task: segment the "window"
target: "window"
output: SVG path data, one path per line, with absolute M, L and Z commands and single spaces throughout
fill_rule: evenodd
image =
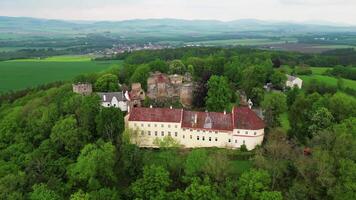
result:
M 185 139 L 185 135 L 181 136 L 184 138 L 182 139 Z
M 149 127 L 150 127 L 150 124 L 146 125 Z
M 183 128 L 183 131 L 187 130 Z
M 158 134 L 156 130 L 155 132 L 155 136 L 159 135 Z
M 168 128 L 172 127 L 170 126 L 172 125 L 168 125 Z
M 215 138 L 215 141 L 218 141 L 218 138 Z
M 215 131 L 215 134 L 218 134 L 218 131 Z
M 177 131 L 176 133 L 175 131 L 175 137 L 179 136 L 178 135 Z
M 199 136 L 197 136 L 197 140 L 199 140 Z
M 197 132 L 200 132 L 200 130 L 197 130 Z
M 211 141 L 211 137 L 209 137 L 209 141 Z
M 179 126 L 175 125 L 175 129 L 176 128 Z
M 141 131 L 141 135 L 144 135 L 144 131 Z
M 192 139 L 192 135 L 190 135 L 190 139 Z
M 205 141 L 205 137 L 203 135 L 202 140 Z
M 144 124 L 141 124 L 141 127 L 144 127 Z
M 254 131 L 254 135 L 257 135 L 256 131 L 255 133 Z
M 231 139 L 229 139 L 228 142 L 231 143 Z
M 203 133 L 205 133 L 205 130 L 203 130 Z
M 168 136 L 171 136 L 171 132 L 168 132 Z
M 164 126 L 164 124 L 161 124 L 162 129 Z
M 135 122 L 134 126 L 137 127 L 137 124 Z
M 148 135 L 150 136 L 151 135 L 151 131 L 148 131 Z
M 161 134 L 161 136 L 164 136 L 164 131 L 162 131 Z
M 107 105 L 108 106 L 110 106 L 109 102 Z
M 237 131 L 238 135 L 240 132 L 241 131 Z
M 154 124 L 154 127 L 157 127 L 157 124 Z
M 248 131 L 246 131 L 245 134 L 248 134 Z
M 245 140 L 243 140 L 243 144 L 245 144 Z
M 190 129 L 190 133 L 191 132 L 194 130 Z
M 237 143 L 237 140 L 235 140 L 235 143 Z

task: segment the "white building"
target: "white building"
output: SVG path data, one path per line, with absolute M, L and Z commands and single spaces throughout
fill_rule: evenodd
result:
M 101 105 L 104 107 L 113 107 L 118 108 L 122 111 L 128 111 L 128 101 L 123 92 L 110 92 L 108 93 L 97 93 L 101 99 Z
M 294 76 L 286 75 L 287 77 L 286 86 L 292 88 L 296 86 L 300 89 L 302 88 L 302 83 L 303 83 L 302 79 L 299 78 Z
M 134 107 L 127 117 L 127 125 L 129 128 L 137 131 L 141 141 L 139 146 L 144 147 L 158 147 L 155 143 L 156 138 L 162 139 L 165 137 L 170 136 L 176 140 L 181 145 L 186 148 L 207 147 L 234 148 L 240 148 L 244 143 L 248 150 L 254 149 L 257 145 L 261 145 L 264 137 L 264 130 L 265 124 L 249 107 L 234 107 L 231 113 L 203 112 L 188 111 L 181 109 L 157 108 L 146 108 Z

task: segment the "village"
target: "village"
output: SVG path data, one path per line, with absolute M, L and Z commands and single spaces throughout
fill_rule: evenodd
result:
M 132 83 L 130 89 L 114 92 L 97 92 L 103 107 L 114 107 L 126 113 L 125 120 L 126 127 L 136 132 L 139 137 L 136 137 L 134 142 L 141 147 L 159 148 L 159 140 L 163 140 L 168 137 L 173 140 L 182 147 L 187 148 L 216 147 L 223 148 L 238 149 L 242 147 L 248 150 L 252 150 L 263 143 L 265 125 L 263 113 L 260 108 L 253 108 L 253 102 L 244 95 L 240 95 L 240 106 L 233 106 L 231 110 L 225 110 L 224 112 L 192 111 L 193 94 L 196 89 L 196 85 L 188 72 L 183 75 L 173 74 L 170 75 L 156 71 L 158 72 L 151 73 L 147 81 L 147 91 L 144 91 L 140 83 Z M 169 101 L 169 102 L 176 101 L 182 105 L 182 108 L 164 107 L 143 106 L 143 102 L 148 99 L 154 101 L 162 102 Z M 93 93 L 93 86 L 89 83 L 75 83 L 73 86 L 73 92 L 83 95 L 89 95 Z M 285 87 L 294 88 L 292 87 L 302 88 L 302 80 L 296 76 L 286 75 Z M 267 83 L 263 88 L 267 91 L 276 91 L 271 83 Z

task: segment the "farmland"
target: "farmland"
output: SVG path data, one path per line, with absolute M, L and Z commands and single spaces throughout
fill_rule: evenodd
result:
M 283 39 L 279 40 L 275 40 L 267 38 L 263 38 L 265 39 L 237 39 L 217 40 L 211 40 L 207 41 L 195 42 L 188 43 L 188 44 L 193 45 L 215 46 L 233 46 L 237 45 L 246 46 L 256 46 L 263 45 L 278 44 L 282 44 L 287 42 L 291 42 L 292 43 L 297 41 L 296 39 L 292 38 L 286 38 L 284 41 Z
M 16 60 L 4 62 L 0 62 L 0 93 L 12 90 L 18 90 L 36 86 L 42 84 L 58 81 L 62 81 L 69 80 L 80 74 L 102 71 L 110 67 L 120 65 L 121 61 L 105 61 L 97 62 L 91 61 L 89 57 L 81 56 L 61 56 L 57 57 L 53 57 L 41 60 L 34 59 L 20 60 Z

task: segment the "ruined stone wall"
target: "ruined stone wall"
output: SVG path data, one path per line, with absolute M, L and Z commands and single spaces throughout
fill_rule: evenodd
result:
M 73 84 L 72 86 L 74 94 L 75 93 L 77 93 L 83 95 L 89 95 L 93 92 L 92 88 L 92 84 L 86 83 L 80 83 L 76 84 Z

